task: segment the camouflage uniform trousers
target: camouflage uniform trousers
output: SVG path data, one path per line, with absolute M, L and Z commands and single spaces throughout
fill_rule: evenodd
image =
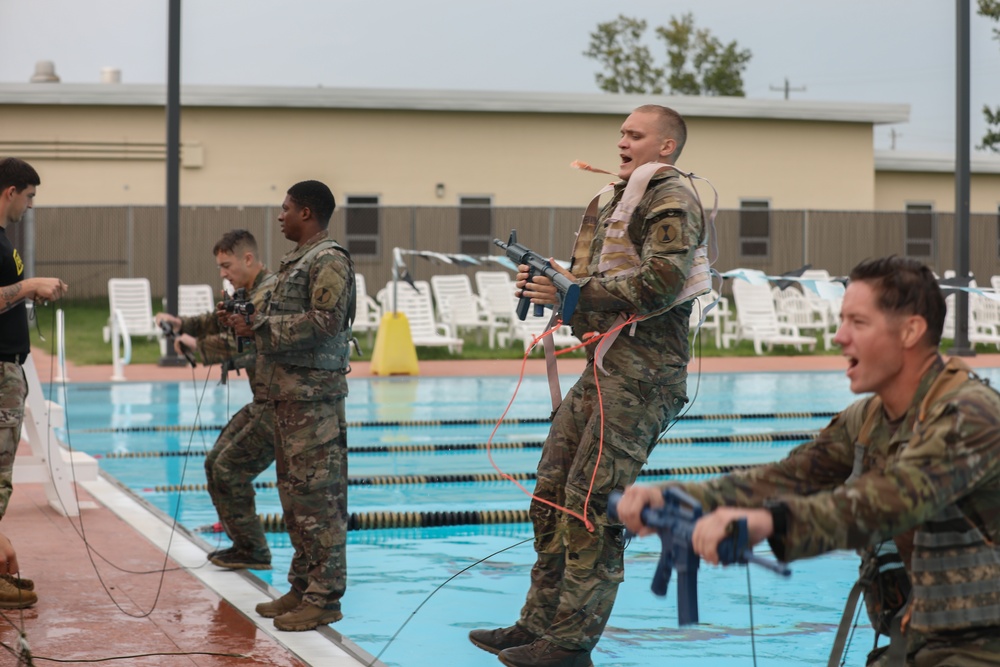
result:
M 329 609 L 340 609 L 340 600 L 346 588 L 347 476 L 347 440 L 345 399 L 339 398 L 333 401 L 275 401 L 275 450 L 279 493 L 286 525 L 294 551 L 288 576 L 293 589 L 303 594 L 303 600 L 313 605 Z
M 20 439 L 24 413 L 24 407 L 27 394 L 27 384 L 24 372 L 19 364 L 11 362 L 0 362 L 0 519 L 4 516 L 13 490 L 12 481 L 14 460 Z
M 232 540 L 235 547 L 249 552 L 258 559 L 269 560 L 270 553 L 265 534 L 256 511 L 253 480 L 274 461 L 274 418 L 273 407 L 270 403 L 252 402 L 235 414 L 220 434 L 215 444 L 206 457 L 205 468 L 208 490 L 223 527 Z
M 587 515 L 596 528 L 591 534 L 579 520 L 533 499 L 530 510 L 535 536 L 536 561 L 531 572 L 531 584 L 518 624 L 562 648 L 591 650 L 596 646 L 611 613 L 617 590 L 624 577 L 623 526 L 609 522 L 606 502 L 611 491 L 633 483 L 661 434 L 686 402 L 686 381 L 662 386 L 624 377 L 602 375 L 599 380 L 604 409 L 604 441 Z M 596 467 L 601 431 L 601 417 L 591 363 L 563 401 L 555 415 L 538 464 L 535 495 L 580 513 Z

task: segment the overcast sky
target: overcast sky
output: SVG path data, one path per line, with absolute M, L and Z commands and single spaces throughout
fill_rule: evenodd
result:
M 897 150 L 954 153 L 955 124 L 955 0 L 757 0 L 616 0 L 189 0 L 183 4 L 182 83 L 197 84 L 596 92 L 597 63 L 583 56 L 594 26 L 622 14 L 648 20 L 650 49 L 662 63 L 663 44 L 652 37 L 652 26 L 667 24 L 671 15 L 693 12 L 697 26 L 708 28 L 724 42 L 735 40 L 754 54 L 744 75 L 747 97 L 781 99 L 784 79 L 805 92 L 792 92 L 793 99 L 911 104 L 911 122 L 895 126 Z M 37 60 L 53 60 L 63 83 L 99 82 L 101 67 L 119 67 L 125 83 L 163 83 L 166 77 L 166 0 L 0 0 L 0 82 L 28 82 Z M 993 23 L 977 15 L 972 0 L 972 134 L 974 146 L 983 135 L 982 105 L 1000 106 L 1000 43 L 992 38 Z M 891 148 L 890 127 L 876 128 L 876 148 Z

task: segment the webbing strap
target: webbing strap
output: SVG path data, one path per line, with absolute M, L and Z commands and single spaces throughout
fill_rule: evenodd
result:
M 546 364 L 546 371 L 550 392 L 550 396 L 552 404 L 553 415 L 561 404 L 562 396 L 558 375 L 557 362 L 554 343 L 552 334 L 543 338 L 543 346 Z M 554 308 L 553 313 L 545 330 L 551 329 L 558 319 Z
M 834 643 L 828 661 L 828 667 L 839 667 L 846 644 L 847 638 L 855 611 L 862 592 L 862 584 L 859 579 L 851 589 L 840 621 Z

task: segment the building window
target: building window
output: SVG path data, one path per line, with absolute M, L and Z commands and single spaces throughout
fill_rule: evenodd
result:
M 491 255 L 493 234 L 492 223 L 493 219 L 492 204 L 492 196 L 462 196 L 459 201 L 459 252 L 471 255 Z
M 766 258 L 770 256 L 770 225 L 771 219 L 769 202 L 765 200 L 741 200 L 739 215 L 739 244 L 741 257 Z
M 934 252 L 933 240 L 934 236 L 934 215 L 932 206 L 928 204 L 906 204 L 905 255 L 909 257 L 932 260 Z
M 345 242 L 346 248 L 353 257 L 366 256 L 378 256 L 380 252 L 380 218 L 379 197 L 375 195 L 347 195 L 346 200 L 346 219 Z

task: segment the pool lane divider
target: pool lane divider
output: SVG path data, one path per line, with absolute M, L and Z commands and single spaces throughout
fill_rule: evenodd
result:
M 467 474 L 433 475 L 390 475 L 348 478 L 348 486 L 377 486 L 392 485 L 500 482 L 508 479 L 497 473 L 471 473 Z M 727 465 L 707 465 L 652 469 L 644 469 L 639 473 L 639 477 L 663 477 L 722 474 L 756 467 L 761 464 L 731 464 Z M 145 492 L 168 493 L 191 492 L 207 492 L 207 484 L 161 485 L 145 489 Z M 536 473 L 512 473 L 508 475 L 519 481 L 532 481 L 536 479 Z M 253 488 L 259 490 L 278 488 L 275 481 L 254 482 Z
M 528 442 L 474 443 L 391 445 L 358 446 L 348 448 L 348 454 L 421 453 L 475 451 L 488 449 L 502 450 L 540 449 L 545 441 Z M 669 437 L 659 439 L 657 444 L 670 445 L 682 445 L 716 443 L 722 444 L 741 443 L 766 443 L 792 441 L 806 442 L 814 438 L 819 434 L 815 432 L 787 432 L 715 436 Z M 177 450 L 173 451 L 132 452 L 111 452 L 104 454 L 93 454 L 94 458 L 117 459 L 143 458 L 197 457 L 206 455 L 208 450 Z
M 832 418 L 837 413 L 831 412 L 784 412 L 775 413 L 683 415 L 678 421 L 730 421 L 776 419 L 795 419 Z M 378 428 L 395 427 L 416 428 L 477 425 L 494 426 L 497 422 L 493 419 L 457 419 L 455 420 L 432 420 L 348 422 L 348 428 Z M 156 425 L 85 429 L 81 433 L 130 433 L 155 432 L 222 431 L 224 424 L 202 425 Z M 550 424 L 550 418 L 516 418 L 503 420 L 500 424 L 507 425 Z

